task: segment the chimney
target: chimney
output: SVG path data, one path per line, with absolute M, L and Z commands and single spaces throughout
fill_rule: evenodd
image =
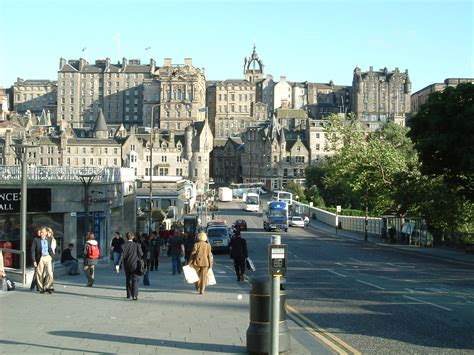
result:
M 60 60 L 59 67 L 60 71 L 62 68 L 66 63 L 66 59 L 65 59 L 61 57 Z
M 171 67 L 172 63 L 172 59 L 170 58 L 165 58 L 164 61 L 164 65 L 162 66 L 167 67 Z
M 184 61 L 185 61 L 185 65 L 188 66 L 192 66 L 192 58 L 185 58 Z
M 84 67 L 84 66 L 88 64 L 86 60 L 82 58 L 80 58 L 79 63 L 79 71 L 81 71 Z
M 127 59 L 124 57 L 123 56 L 122 64 L 122 68 L 123 70 L 127 67 L 128 63 Z

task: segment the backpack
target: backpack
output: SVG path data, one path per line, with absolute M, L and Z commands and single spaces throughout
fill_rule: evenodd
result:
M 98 245 L 89 244 L 87 256 L 88 259 L 98 259 L 100 256 L 100 250 Z

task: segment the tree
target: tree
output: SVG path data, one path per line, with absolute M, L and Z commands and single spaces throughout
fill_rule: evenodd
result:
M 448 87 L 442 92 L 432 93 L 425 104 L 421 106 L 420 111 L 411 119 L 409 136 L 413 141 L 422 163 L 421 169 L 424 174 L 438 176 L 456 193 L 466 197 L 472 202 L 474 197 L 474 85 L 470 83 L 460 84 L 456 87 Z
M 411 145 L 410 140 L 406 138 L 406 128 L 390 123 L 377 132 L 367 132 L 356 120 L 352 119 L 347 122 L 335 115 L 329 118 L 329 123 L 326 127 L 326 132 L 330 140 L 331 147 L 336 153 L 326 164 L 324 181 L 325 187 L 349 187 L 357 198 L 359 206 L 367 207 L 372 213 L 381 214 L 389 212 L 396 212 L 398 205 L 395 200 L 395 193 L 397 189 L 397 178 L 403 174 L 417 168 L 417 161 L 415 152 Z

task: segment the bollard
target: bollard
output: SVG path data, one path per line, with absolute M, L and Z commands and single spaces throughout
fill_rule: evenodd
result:
M 250 323 L 246 333 L 247 337 L 247 351 L 251 354 L 268 354 L 270 351 L 270 306 L 271 278 L 267 276 L 252 277 L 252 288 L 250 292 Z M 285 353 L 290 351 L 290 335 L 286 319 L 286 311 L 285 307 L 286 295 L 284 289 L 280 288 L 280 307 L 279 330 L 279 353 Z

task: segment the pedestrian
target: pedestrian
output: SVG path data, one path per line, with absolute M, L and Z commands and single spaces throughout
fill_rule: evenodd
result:
M 0 290 L 2 290 L 7 287 L 3 285 L 6 283 L 6 274 L 4 266 L 4 262 L 2 250 L 0 250 Z
M 53 286 L 54 278 L 53 274 L 52 261 L 54 254 L 51 245 L 52 240 L 47 238 L 48 234 L 47 227 L 42 226 L 40 229 L 40 238 L 35 238 L 31 246 L 31 256 L 33 264 L 36 269 L 36 275 L 38 291 L 42 294 L 46 292 L 50 294 L 53 292 Z
M 144 275 L 143 282 L 144 286 L 150 286 L 149 274 L 151 266 L 151 249 L 150 244 L 149 237 L 146 233 L 142 233 L 140 240 L 140 242 L 143 254 L 143 258 L 145 259 L 146 263 L 146 269 Z
M 246 240 L 242 238 L 240 230 L 236 230 L 234 236 L 231 240 L 229 244 L 230 248 L 230 256 L 234 261 L 234 267 L 237 277 L 237 281 L 244 281 L 245 267 L 246 265 L 245 261 L 248 256 L 247 245 Z
M 97 242 L 93 233 L 88 232 L 86 238 L 86 242 L 84 246 L 84 270 L 88 281 L 87 286 L 92 288 L 95 281 L 95 267 L 97 263 L 100 256 L 99 246 Z
M 195 239 L 194 235 L 191 233 L 185 233 L 185 240 L 184 244 L 185 254 L 185 263 L 188 264 L 189 264 L 190 258 L 195 242 L 196 242 Z
M 204 293 L 207 282 L 208 271 L 212 266 L 213 261 L 212 260 L 211 246 L 207 242 L 207 234 L 201 231 L 198 235 L 198 241 L 195 243 L 190 257 L 190 261 L 188 265 L 193 267 L 196 271 L 200 279 L 195 283 L 196 289 L 200 295 Z
M 181 257 L 184 257 L 184 240 L 182 236 L 183 234 L 182 230 L 177 230 L 179 231 L 175 231 L 174 235 L 169 239 L 168 244 L 169 252 L 172 259 L 172 275 L 181 274 L 182 270 L 182 266 Z
M 152 271 L 154 270 L 158 270 L 159 263 L 160 247 L 160 243 L 157 237 L 157 235 L 156 231 L 152 231 L 150 234 L 150 238 L 151 266 L 150 270 Z
M 309 220 L 308 216 L 305 215 L 304 218 L 304 227 L 307 228 L 309 224 Z
M 51 242 L 51 248 L 53 252 L 53 259 L 55 254 L 55 253 L 57 245 L 57 242 L 54 236 L 54 234 L 52 228 L 48 227 L 47 228 L 47 237 Z
M 127 299 L 132 299 L 136 301 L 138 298 L 138 289 L 139 277 L 135 274 L 137 267 L 138 259 L 143 257 L 142 247 L 137 243 L 133 242 L 134 236 L 133 232 L 127 232 L 126 237 L 127 241 L 122 245 L 123 253 L 122 252 L 121 262 L 124 268 L 125 273 L 126 277 L 126 287 Z M 116 269 L 118 273 L 118 265 Z
M 72 256 L 72 252 L 74 245 L 73 243 L 68 243 L 68 248 L 64 249 L 61 255 L 61 264 L 67 266 L 65 267 L 69 267 L 68 274 L 71 275 L 78 275 L 80 274 L 79 269 L 79 264 L 77 259 Z
M 35 268 L 30 287 L 30 291 L 34 290 L 36 288 L 37 291 L 40 291 L 39 290 L 37 282 L 37 268 Z M 35 239 L 40 239 L 41 230 L 39 227 L 36 231 L 36 233 L 33 238 L 33 244 L 35 241 Z
M 112 253 L 114 264 L 114 266 L 120 266 L 119 261 L 121 257 L 122 251 L 122 246 L 125 242 L 123 238 L 121 236 L 120 232 L 116 231 L 112 240 L 110 246 Z

